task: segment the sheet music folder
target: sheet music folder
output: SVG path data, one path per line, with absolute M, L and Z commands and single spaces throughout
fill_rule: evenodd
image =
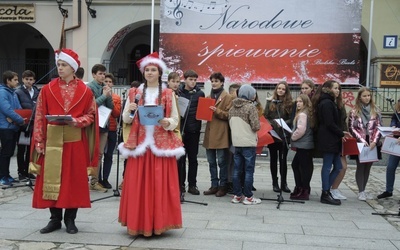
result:
M 147 105 L 143 106 L 138 106 L 139 118 L 140 124 L 145 125 L 159 125 L 159 121 L 164 118 L 164 113 L 163 106 L 153 105 Z
M 70 115 L 45 115 L 46 119 L 50 122 L 56 122 L 65 123 L 69 121 L 72 121 L 72 116 Z

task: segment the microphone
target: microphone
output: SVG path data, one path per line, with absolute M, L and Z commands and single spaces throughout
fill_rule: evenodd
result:
M 128 89 L 126 88 L 125 87 L 122 93 L 122 95 L 125 95 Z
M 394 102 L 394 99 L 387 97 L 386 96 L 385 100 L 391 103 Z
M 271 102 L 276 104 L 284 102 L 281 100 L 273 100 L 275 99 L 271 100 Z
M 193 94 L 196 93 L 196 89 L 193 89 L 189 91 L 189 94 Z
M 137 109 L 136 110 L 132 110 L 129 116 L 129 118 L 133 119 L 135 117 Z M 140 94 L 136 94 L 135 99 L 134 103 L 135 102 L 137 105 L 139 101 L 141 97 L 141 96 Z

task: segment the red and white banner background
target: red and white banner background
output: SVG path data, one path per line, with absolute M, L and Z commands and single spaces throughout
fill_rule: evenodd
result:
M 284 79 L 289 83 L 298 83 L 305 79 L 311 79 L 318 84 L 330 79 L 334 79 L 346 84 L 357 84 L 359 80 L 359 50 L 361 23 L 362 0 L 287 0 L 283 1 L 271 0 L 162 0 L 161 5 L 160 38 L 160 53 L 171 71 L 183 72 L 189 69 L 195 70 L 199 75 L 199 81 L 207 81 L 211 73 L 218 71 L 225 76 L 227 82 L 266 83 L 276 83 Z

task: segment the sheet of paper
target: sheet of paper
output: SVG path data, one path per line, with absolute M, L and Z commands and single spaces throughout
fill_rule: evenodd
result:
M 98 114 L 99 120 L 98 118 L 99 124 L 99 125 L 101 128 L 105 128 L 108 122 L 108 120 L 112 111 L 112 109 L 108 108 L 103 105 L 102 105 L 98 107 Z
M 380 126 L 382 127 L 378 127 L 379 132 L 381 133 L 382 137 L 385 137 L 392 134 L 394 130 L 395 131 L 399 129 L 398 128 L 390 127 L 384 127 Z
M 386 137 L 382 146 L 381 152 L 397 156 L 400 156 L 400 144 L 398 144 L 398 139 L 393 137 Z
M 179 112 L 181 117 L 185 117 L 186 111 L 189 104 L 189 100 L 183 97 L 178 97 L 177 103 L 178 105 Z
M 284 129 L 289 132 L 292 133 L 292 131 L 285 121 L 281 118 L 279 119 L 274 119 L 281 127 L 282 125 Z
M 274 137 L 280 140 L 282 140 L 278 134 L 275 132 L 277 131 L 271 130 L 268 132 Z
M 377 153 L 377 147 L 373 147 L 375 148 L 372 150 L 369 149 L 371 148 L 364 145 L 366 144 L 362 143 L 357 143 L 358 148 L 361 153 L 359 155 L 359 159 L 360 163 L 376 162 L 379 161 Z

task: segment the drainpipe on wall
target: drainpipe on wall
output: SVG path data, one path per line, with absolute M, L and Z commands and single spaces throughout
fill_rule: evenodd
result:
M 66 45 L 66 32 L 69 31 L 76 29 L 80 27 L 81 27 L 81 0 L 78 0 L 78 24 L 64 29 L 64 35 L 63 33 L 64 39 L 63 44 Z

